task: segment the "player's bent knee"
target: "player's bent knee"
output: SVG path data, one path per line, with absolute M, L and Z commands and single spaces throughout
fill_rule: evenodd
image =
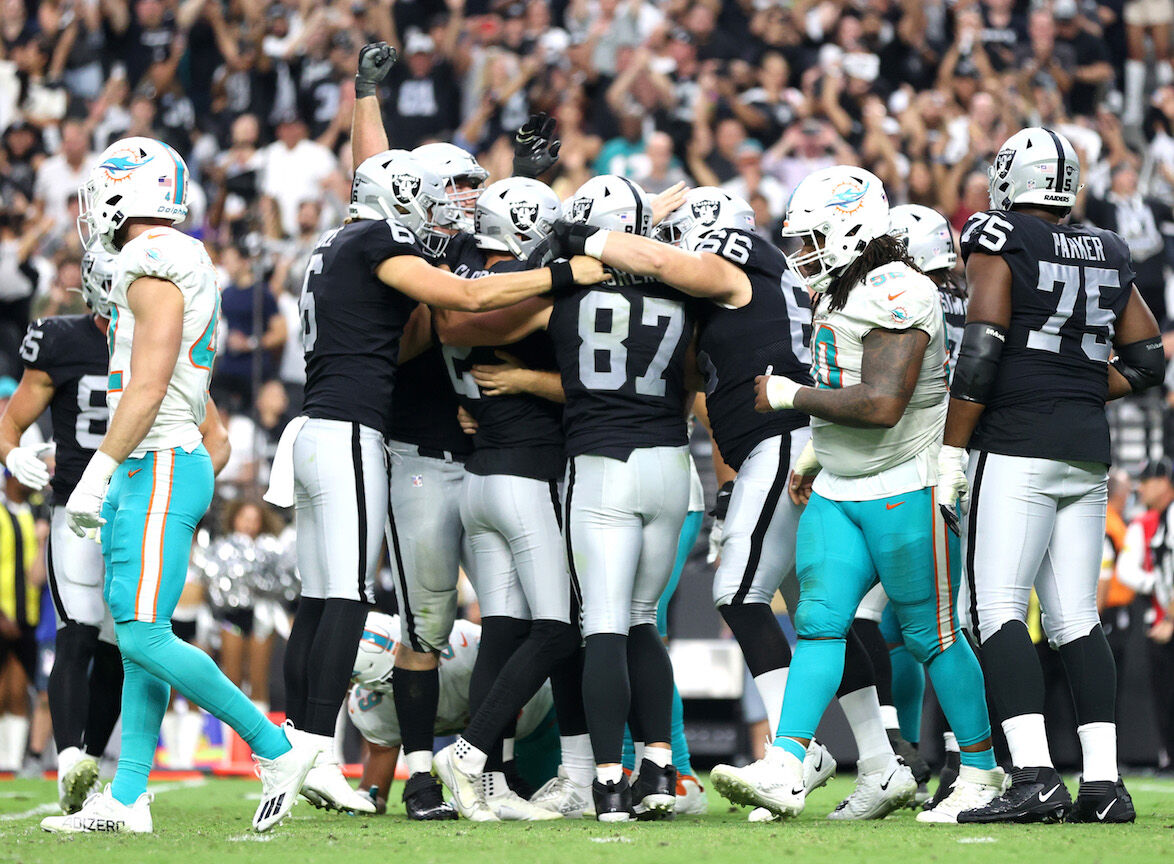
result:
M 55 648 L 55 662 L 63 664 L 73 662 L 88 662 L 96 650 L 99 638 L 99 628 L 88 624 L 68 623 L 57 630 Z
M 821 600 L 801 599 L 794 617 L 795 630 L 800 638 L 809 639 L 842 639 L 849 630 L 851 611 L 845 612 L 833 608 Z
M 1093 614 L 1077 616 L 1060 622 L 1055 622 L 1044 616 L 1041 621 L 1042 625 L 1050 646 L 1054 649 L 1058 649 L 1070 643 L 1087 636 L 1100 625 L 1098 616 Z

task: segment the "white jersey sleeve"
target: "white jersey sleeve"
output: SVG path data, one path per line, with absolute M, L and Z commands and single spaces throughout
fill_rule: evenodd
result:
M 220 298 L 216 271 L 202 243 L 170 227 L 158 227 L 142 233 L 126 244 L 116 258 L 114 279 L 111 290 L 112 316 L 109 331 L 111 355 L 107 403 L 113 416 L 123 391 L 130 384 L 135 320 L 129 306 L 128 291 L 135 281 L 144 277 L 166 280 L 177 286 L 183 296 L 184 308 L 180 350 L 168 388 L 153 425 L 132 456 L 140 456 L 148 452 L 179 447 L 189 452 L 202 443 L 199 428 L 203 421 L 215 354 L 220 308 Z
M 812 417 L 814 447 L 823 469 L 814 487 L 819 494 L 839 500 L 872 500 L 936 483 L 936 453 L 940 443 L 948 399 L 946 346 L 943 316 L 937 287 L 926 277 L 904 264 L 892 263 L 875 269 L 851 291 L 843 308 L 832 312 L 825 296 L 813 316 L 813 374 L 818 388 L 845 388 L 861 383 L 864 339 L 876 329 L 895 331 L 921 330 L 929 336 L 915 390 L 901 420 L 892 429 L 868 429 L 848 427 Z

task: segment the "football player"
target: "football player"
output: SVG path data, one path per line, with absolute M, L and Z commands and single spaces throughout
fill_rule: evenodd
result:
M 812 173 L 797 187 L 789 205 L 783 233 L 803 243 L 787 262 L 817 296 L 813 325 L 813 387 L 774 374 L 755 380 L 758 410 L 798 409 L 813 416 L 813 447 L 801 457 L 789 486 L 809 502 L 800 520 L 797 546 L 800 598 L 794 619 L 799 637 L 775 742 L 765 758 L 744 769 L 714 769 L 714 785 L 734 800 L 748 800 L 782 815 L 797 815 L 804 807 L 802 763 L 811 735 L 842 675 L 845 635 L 862 597 L 879 579 L 894 606 L 910 651 L 928 665 L 963 751 L 963 771 L 950 796 L 934 810 L 918 814 L 921 821 L 954 822 L 957 812 L 991 799 L 1002 790 L 1003 775 L 993 760 L 980 666 L 957 626 L 953 601 L 959 573 L 950 564 L 951 534 L 935 499 L 935 468 L 946 403 L 944 328 L 937 288 L 913 267 L 901 241 L 891 236 L 888 203 L 880 179 L 863 169 L 837 166 Z M 892 756 L 887 765 L 859 765 L 883 787 L 900 784 L 911 799 L 916 788 L 909 771 Z
M 564 417 L 568 463 L 564 496 L 564 529 L 571 574 L 580 583 L 583 599 L 583 628 L 586 639 L 583 694 L 597 775 L 592 788 L 596 817 L 601 821 L 626 821 L 634 814 L 655 819 L 672 814 L 676 780 L 671 747 L 672 669 L 656 628 L 657 604 L 669 578 L 690 492 L 685 417 L 685 354 L 693 329 L 692 317 L 676 292 L 656 280 L 611 270 L 608 283 L 491 315 L 440 323 L 441 339 L 453 345 L 509 344 L 544 326 L 552 337 L 566 401 Z M 563 212 L 573 220 L 618 231 L 648 235 L 655 220 L 648 194 L 624 177 L 603 174 L 580 187 Z M 463 740 L 437 755 L 437 768 L 458 797 L 473 797 L 475 776 L 483 769 L 485 754 Z M 632 707 L 634 739 L 647 741 L 635 786 L 630 788 L 621 766 L 623 734 Z M 531 260 L 550 258 L 550 248 L 537 248 Z
M 14 478 L 35 491 L 51 483 L 53 491 L 51 534 L 46 550 L 48 581 L 57 616 L 56 650 L 47 690 L 58 757 L 59 804 L 65 813 L 77 812 L 98 783 L 98 764 L 119 715 L 123 673 L 112 621 L 102 596 L 103 566 L 101 550 L 96 544 L 76 537 L 65 525 L 65 503 L 106 430 L 109 415 L 106 405 L 107 352 L 106 335 L 110 314 L 109 289 L 113 274 L 113 256 L 98 247 L 86 251 L 82 267 L 82 293 L 92 313 L 42 319 L 31 323 L 20 349 L 26 369 L 0 421 L 0 457 Z M 50 409 L 56 448 L 53 479 L 39 449 L 20 445 L 21 436 L 46 409 Z
M 1016 766 L 1010 788 L 997 799 L 960 817 L 964 822 L 1031 821 L 1133 822 L 1134 808 L 1118 772 L 1115 718 L 1116 668 L 1098 617 L 1095 600 L 1105 521 L 1110 440 L 1104 402 L 1162 383 L 1165 365 L 1158 325 L 1135 286 L 1129 250 L 1118 234 L 1065 221 L 1080 189 L 1081 165 L 1069 141 L 1049 128 L 1027 128 L 1005 141 L 990 172 L 990 210 L 970 218 L 961 237 L 970 296 L 966 327 L 953 380 L 943 449 L 942 490 L 971 491 L 964 538 L 969 624 L 980 641 L 994 701 Z M 1050 758 L 1043 717 L 1044 679 L 1024 620 L 1033 586 L 1040 600 L 1043 628 L 1060 655 L 1071 687 L 1083 757 L 1083 772 L 1075 807 Z M 966 476 L 962 476 L 964 448 L 971 450 Z
M 82 206 L 78 224 L 84 238 L 93 234 L 107 252 L 117 255 L 110 295 L 112 318 L 109 328 L 108 428 L 65 505 L 65 524 L 80 537 L 101 528 L 106 597 L 124 664 L 122 743 L 115 779 L 102 793 L 90 797 L 78 813 L 43 819 L 44 830 L 71 833 L 108 832 L 150 833 L 153 829 L 147 780 L 172 686 L 236 730 L 254 751 L 262 782 L 262 799 L 252 820 L 255 830 L 266 831 L 287 815 L 317 754 L 312 748 L 292 746 L 284 730 L 271 723 L 202 651 L 177 639 L 169 621 L 185 582 L 193 533 L 213 497 L 214 466 L 202 438 L 220 309 L 216 272 L 202 244 L 171 227 L 187 215 L 188 170 L 181 156 L 169 146 L 151 138 L 133 137 L 117 141 L 104 151 L 79 194 Z
M 394 655 L 400 648 L 401 623 L 398 617 L 372 611 L 368 615 L 355 660 L 348 706 L 349 717 L 369 745 L 369 755 L 360 785 L 376 804 L 376 812 L 384 813 L 402 741 L 393 692 L 398 672 L 394 667 Z M 451 631 L 449 648 L 441 654 L 439 669 L 440 691 L 434 736 L 458 734 L 468 723 L 471 709 L 469 695 L 484 632 L 483 627 L 459 618 Z M 557 760 L 557 738 L 552 734 L 555 721 L 550 685 L 545 683 L 525 704 L 516 718 L 521 758 L 540 772 L 537 779 L 548 777 L 552 766 Z M 529 811 L 519 799 L 500 796 L 493 811 L 503 820 L 526 820 Z

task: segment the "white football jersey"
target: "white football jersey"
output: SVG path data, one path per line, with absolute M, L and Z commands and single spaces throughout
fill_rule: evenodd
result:
M 434 735 L 441 736 L 456 734 L 462 731 L 470 720 L 468 693 L 481 635 L 481 627 L 459 618 L 454 624 L 447 649 L 440 655 L 439 676 L 440 691 Z M 388 747 L 399 746 L 402 739 L 392 691 L 380 692 L 353 686 L 348 699 L 348 713 L 354 725 L 368 742 Z M 517 721 L 517 740 L 524 739 L 536 729 L 554 705 L 549 682 L 545 682 L 536 694 L 524 707 Z M 391 682 L 394 689 L 394 672 Z
M 202 441 L 199 427 L 203 421 L 215 354 L 220 305 L 217 273 L 202 243 L 170 227 L 159 226 L 139 234 L 121 249 L 115 260 L 115 275 L 111 289 L 112 315 L 108 333 L 110 349 L 109 384 L 107 402 L 113 416 L 123 391 L 130 382 L 135 321 L 128 302 L 127 290 L 139 277 L 152 277 L 170 281 L 179 288 L 185 301 L 180 351 L 167 391 L 151 428 L 131 457 L 138 457 L 148 452 L 179 447 L 191 453 Z
M 899 330 L 920 329 L 929 335 L 918 381 L 902 419 L 892 428 L 855 428 L 812 417 L 812 431 L 815 451 L 823 470 L 814 483 L 814 491 L 833 500 L 872 500 L 936 484 L 936 462 L 948 403 L 946 342 L 943 315 L 938 289 L 928 278 L 902 263 L 893 263 L 874 269 L 851 292 L 842 310 L 830 311 L 828 298 L 823 298 L 813 316 L 812 373 L 818 388 L 839 388 L 860 384 L 864 338 L 875 329 Z

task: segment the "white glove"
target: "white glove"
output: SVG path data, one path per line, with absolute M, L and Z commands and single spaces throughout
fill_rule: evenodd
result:
M 783 376 L 769 375 L 766 387 L 766 396 L 771 407 L 776 410 L 790 409 L 794 407 L 794 400 L 797 392 L 803 385 Z
M 720 559 L 724 540 L 723 536 L 724 530 L 724 519 L 715 519 L 711 527 L 708 540 L 708 546 L 706 560 L 706 564 L 714 564 Z
M 111 457 L 98 449 L 92 457 L 66 505 L 66 521 L 69 528 L 79 537 L 96 537 L 97 530 L 105 521 L 100 514 L 110 477 L 120 464 Z
M 11 474 L 23 485 L 31 489 L 39 490 L 49 483 L 50 477 L 48 466 L 41 457 L 53 449 L 53 444 L 47 443 L 33 447 L 15 447 L 11 449 L 5 461 L 5 465 Z
M 820 472 L 821 466 L 815 453 L 813 439 L 809 438 L 806 444 L 796 460 L 793 471 L 795 475 L 803 477 L 814 477 Z
M 955 446 L 943 445 L 940 450 L 938 458 L 937 500 L 940 505 L 951 508 L 956 500 L 963 507 L 967 499 L 969 486 L 966 471 L 968 456 L 966 450 Z

